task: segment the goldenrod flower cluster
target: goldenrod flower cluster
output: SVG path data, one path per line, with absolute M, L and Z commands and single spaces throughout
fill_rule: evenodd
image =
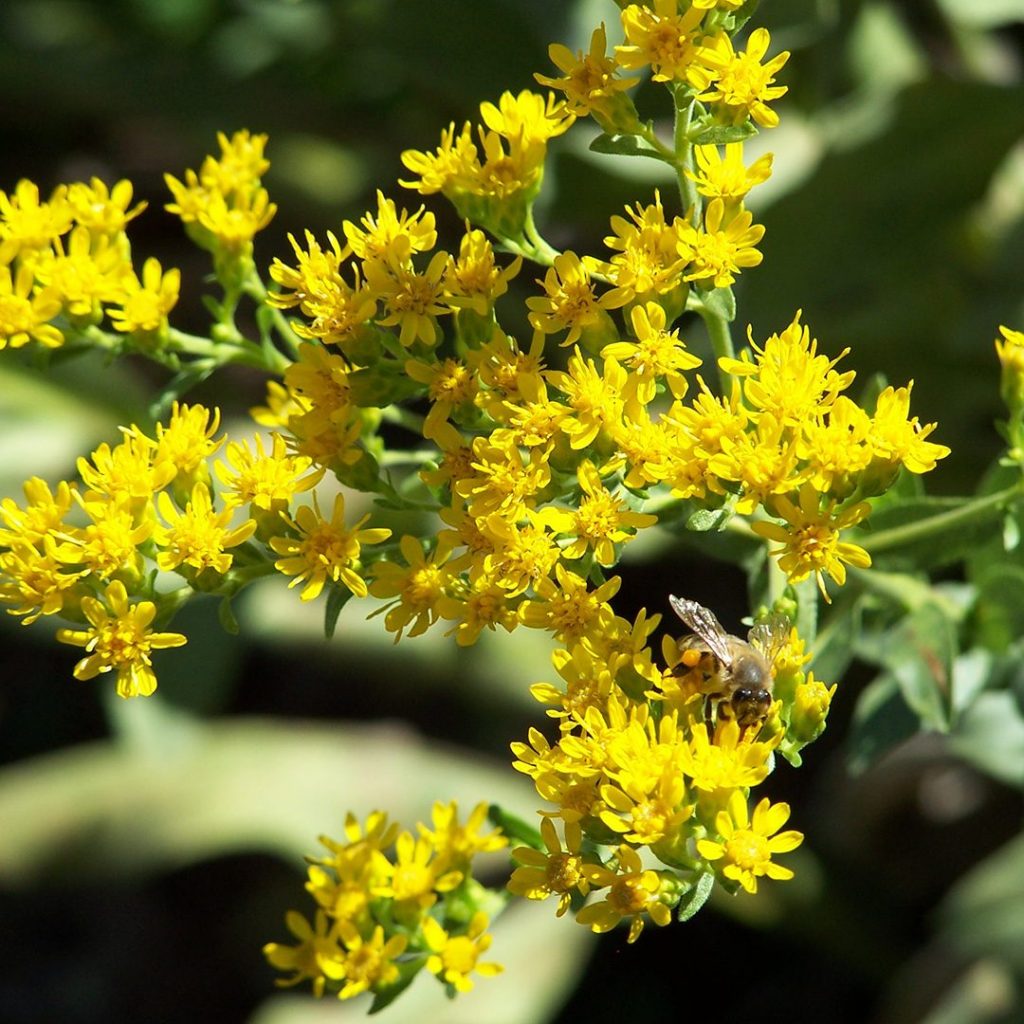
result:
M 167 327 L 167 315 L 177 302 L 180 280 L 178 270 L 164 271 L 153 257 L 145 261 L 140 279 L 134 268 L 126 230 L 128 223 L 145 208 L 145 202 L 132 206 L 133 186 L 125 180 L 110 187 L 96 177 L 89 181 L 58 185 L 45 200 L 35 182 L 20 180 L 11 194 L 0 192 L 0 348 L 20 348 L 33 341 L 49 349 L 64 345 L 68 325 L 81 330 L 100 323 L 107 314 L 118 332 L 154 336 Z
M 482 959 L 492 943 L 486 912 L 475 908 L 487 900 L 499 909 L 503 901 L 500 894 L 486 889 L 471 875 L 475 857 L 507 847 L 507 839 L 497 830 L 481 833 L 488 809 L 484 803 L 475 807 L 464 824 L 459 823 L 457 804 L 434 804 L 431 825 L 418 824 L 416 833 L 402 831 L 381 812 L 371 813 L 363 826 L 351 813 L 346 820 L 343 843 L 321 836 L 328 855 L 310 859 L 306 889 L 316 902 L 313 924 L 296 911 L 289 912 L 285 922 L 298 944 L 268 943 L 263 950 L 272 966 L 291 974 L 278 983 L 285 987 L 309 980 L 317 997 L 329 990 L 343 1000 L 370 991 L 378 998 L 373 1009 L 381 1009 L 424 968 L 446 986 L 451 995 L 473 989 L 475 975 L 488 978 L 501 972 L 502 965 Z
M 533 687 L 558 731 L 554 742 L 537 729 L 513 750 L 546 805 L 539 835 L 520 834 L 511 892 L 556 903 L 598 932 L 625 921 L 632 941 L 648 919 L 660 925 L 698 910 L 714 881 L 753 893 L 760 879 L 792 874 L 774 859 L 798 845 L 785 804 L 747 803 L 780 754 L 793 762 L 823 728 L 834 689 L 814 679 L 795 631 L 770 663 L 774 697 L 766 717 L 742 722 L 727 712 L 721 663 L 670 635 L 661 640 L 661 668 L 651 648 L 660 614 L 624 619 L 613 610 L 620 553 L 643 529 L 731 529 L 778 560 L 777 607 L 790 610 L 818 593 L 788 586 L 813 578 L 823 596 L 871 561 L 855 532 L 901 472 L 926 473 L 948 452 L 910 412 L 911 385 L 885 388 L 867 410 L 848 395 L 854 375 L 824 353 L 799 315 L 736 357 L 729 334 L 736 276 L 760 263 L 763 232 L 744 203 L 771 172 L 771 155 L 747 160 L 744 139 L 777 123 L 775 77 L 789 55 L 768 58 L 769 33 L 758 28 L 736 49 L 748 7 L 733 0 L 620 4 L 625 43 L 608 55 L 603 25 L 585 55 L 551 47 L 561 77 L 537 76 L 565 97 L 523 91 L 480 106 L 482 124 L 445 129 L 436 152 L 406 151 L 407 188 L 449 198 L 466 225 L 456 247 L 439 250 L 435 216 L 423 206 L 410 211 L 378 191 L 375 209 L 319 239 L 310 230 L 268 269 L 276 290 L 266 291 L 252 262 L 252 240 L 276 210 L 263 186 L 265 135 L 219 136 L 220 155 L 167 182 L 190 236 L 211 253 L 224 301 L 210 301 L 216 320 L 207 340 L 168 327 L 179 279 L 148 260 L 139 279 L 129 267 L 124 226 L 136 213 L 129 184 L 59 187 L 46 202 L 28 181 L 0 200 L 0 345 L 60 344 L 65 336 L 112 347 L 98 323 L 103 312 L 147 354 L 192 380 L 234 360 L 269 370 L 266 403 L 252 414 L 271 434 L 244 441 L 216 438 L 218 413 L 177 403 L 152 437 L 135 425 L 79 463 L 79 481 L 27 483 L 24 502 L 0 505 L 0 600 L 27 621 L 58 614 L 71 624 L 58 637 L 86 649 L 75 676 L 115 671 L 123 697 L 153 692 L 152 651 L 184 643 L 183 635 L 158 631 L 195 591 L 230 597 L 255 577 L 279 571 L 307 602 L 326 594 L 328 629 L 346 599 L 372 596 L 395 642 L 439 628 L 466 647 L 488 630 L 541 629 L 553 638 L 559 683 Z M 400 835 L 377 814 L 312 866 L 308 887 L 320 906 L 312 923 L 290 916 L 298 947 L 267 947 L 272 964 L 346 996 L 400 986 L 404 963 L 416 962 L 461 991 L 488 942 L 469 868 L 483 811 L 459 827 L 452 808 L 435 810 L 435 831 Z M 542 238 L 532 218 L 549 143 L 587 116 L 603 130 L 594 148 L 661 159 L 680 187 L 677 209 L 658 193 L 611 216 L 603 253 L 558 252 Z M 637 117 L 629 92 L 646 74 L 669 88 L 677 126 L 671 147 Z M 366 493 L 416 525 L 398 532 L 347 520 L 345 493 L 312 490 L 328 479 Z M 233 319 L 243 296 L 257 303 L 258 340 L 246 338 Z M 528 259 L 543 267 L 514 311 L 510 287 Z M 1000 356 L 1019 375 L 1018 336 L 1005 330 Z M 703 321 L 714 365 L 696 354 L 696 321 Z M 1020 406 L 1020 383 L 1008 368 L 1004 388 Z
M 226 437 L 216 438 L 220 413 L 175 402 L 169 419 L 151 438 L 133 424 L 118 445 L 101 444 L 88 458 L 78 459 L 78 480 L 59 482 L 54 489 L 38 477 L 26 482 L 24 505 L 9 498 L 0 502 L 0 601 L 28 624 L 44 616 L 58 616 L 72 625 L 57 630 L 58 640 L 86 649 L 73 674 L 83 680 L 113 671 L 120 697 L 148 696 L 157 688 L 151 652 L 185 644 L 184 634 L 153 631 L 194 593 L 213 593 L 228 599 L 246 582 L 274 568 L 293 578 L 290 585 L 304 584 L 303 599 L 315 598 L 328 579 L 364 597 L 367 585 L 359 573 L 362 545 L 381 543 L 391 534 L 387 529 L 361 529 L 367 517 L 350 526 L 345 523 L 344 496 L 337 494 L 330 518 L 323 519 L 315 495 L 310 506 L 293 507 L 297 496 L 317 483 L 324 473 L 307 458 L 287 453 L 282 437 L 274 437 L 269 452 L 258 434 L 250 443 L 230 442 L 213 469 L 223 489 L 215 496 L 208 461 L 223 445 Z
M 560 684 L 538 683 L 531 690 L 558 725 L 558 739 L 553 745 L 539 729 L 531 729 L 528 742 L 513 744 L 516 768 L 533 779 L 538 793 L 552 808 L 543 812 L 543 850 L 523 846 L 512 851 L 518 866 L 509 884 L 512 892 L 534 900 L 557 896 L 558 915 L 596 892 L 599 896 L 576 913 L 578 922 L 603 932 L 622 922 L 629 923 L 629 941 L 635 940 L 648 920 L 665 926 L 675 908 L 691 914 L 707 894 L 715 877 L 728 889 L 755 892 L 760 878 L 785 879 L 793 872 L 772 858 L 795 849 L 803 837 L 797 831 L 778 831 L 789 817 L 789 807 L 762 798 L 750 819 L 747 808 L 748 794 L 770 774 L 776 752 L 798 765 L 800 749 L 821 734 L 834 690 L 804 671 L 804 645 L 793 629 L 773 657 L 774 699 L 763 720 L 742 725 L 723 700 L 719 667 L 710 666 L 707 653 L 666 636 L 661 645 L 665 669 L 658 669 L 646 640 L 658 622 L 641 618 L 625 634 L 591 636 L 554 655 Z

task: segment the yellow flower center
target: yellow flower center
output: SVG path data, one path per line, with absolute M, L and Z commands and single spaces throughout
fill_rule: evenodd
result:
M 0 333 L 8 335 L 29 331 L 36 323 L 30 300 L 14 294 L 7 295 L 0 295 Z
M 726 854 L 730 861 L 742 869 L 752 871 L 761 867 L 770 861 L 770 851 L 767 838 L 752 831 L 743 829 L 737 831 L 726 841 Z
M 554 854 L 548 858 L 546 872 L 549 888 L 554 892 L 561 893 L 570 892 L 576 888 L 582 878 L 582 860 L 580 856 L 564 852 L 559 854 Z

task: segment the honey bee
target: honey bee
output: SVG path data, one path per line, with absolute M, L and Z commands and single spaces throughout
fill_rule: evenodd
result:
M 697 602 L 669 595 L 669 601 L 674 611 L 694 633 L 679 640 L 679 652 L 684 655 L 681 667 L 685 669 L 699 667 L 706 677 L 705 694 L 717 700 L 717 713 L 724 718 L 734 718 L 741 727 L 758 724 L 764 720 L 771 706 L 774 662 L 789 637 L 791 626 L 786 616 L 776 614 L 765 622 L 756 624 L 749 632 L 747 641 L 726 632 L 712 612 Z M 690 660 L 684 656 L 688 650 L 699 654 L 698 660 Z

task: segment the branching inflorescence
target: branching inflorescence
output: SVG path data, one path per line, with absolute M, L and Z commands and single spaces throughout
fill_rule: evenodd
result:
M 695 914 L 716 882 L 732 892 L 793 874 L 780 860 L 800 843 L 786 805 L 753 795 L 780 755 L 793 763 L 823 729 L 834 689 L 807 672 L 806 640 L 793 627 L 774 660 L 772 702 L 765 717 L 744 725 L 723 711 L 716 665 L 688 656 L 672 634 L 651 646 L 661 615 L 616 615 L 619 553 L 642 530 L 732 531 L 771 565 L 767 598 L 754 617 L 796 613 L 871 563 L 857 539 L 877 499 L 904 473 L 925 474 L 948 452 L 909 411 L 910 386 L 881 390 L 869 411 L 848 395 L 854 375 L 821 351 L 800 314 L 736 356 L 730 334 L 735 278 L 760 263 L 763 229 L 745 206 L 747 194 L 771 175 L 771 155 L 746 160 L 743 141 L 778 122 L 776 77 L 786 62 L 761 27 L 738 43 L 750 5 L 736 0 L 660 0 L 620 6 L 625 41 L 609 53 L 603 25 L 585 53 L 550 47 L 557 74 L 536 76 L 555 93 L 520 92 L 480 106 L 480 125 L 448 126 L 436 151 L 403 153 L 407 189 L 449 199 L 467 227 L 452 252 L 439 250 L 434 214 L 378 194 L 376 208 L 321 240 L 308 230 L 268 272 L 276 287 L 266 290 L 253 263 L 253 238 L 276 212 L 261 181 L 268 168 L 264 135 L 219 136 L 220 154 L 167 183 L 190 238 L 210 252 L 220 289 L 209 338 L 182 333 L 168 323 L 181 286 L 179 271 L 133 260 L 127 229 L 140 210 L 128 182 L 59 185 L 46 200 L 28 180 L 0 198 L 0 347 L 87 347 L 144 354 L 173 372 L 150 428 L 134 425 L 78 462 L 77 480 L 26 483 L 24 500 L 0 505 L 0 600 L 25 621 L 60 617 L 59 640 L 83 648 L 76 678 L 112 674 L 123 698 L 154 692 L 153 653 L 187 641 L 167 628 L 174 612 L 196 593 L 220 595 L 228 627 L 231 599 L 251 580 L 279 572 L 306 602 L 326 596 L 328 631 L 350 597 L 382 599 L 383 626 L 399 641 L 437 627 L 466 647 L 488 630 L 540 629 L 554 638 L 557 680 L 532 687 L 553 725 L 514 744 L 515 768 L 531 778 L 544 805 L 539 832 L 494 809 L 501 831 L 483 834 L 484 804 L 461 826 L 455 805 L 436 805 L 432 827 L 401 833 L 380 814 L 345 824 L 345 842 L 324 839 L 329 855 L 311 861 L 307 888 L 317 903 L 314 920 L 288 915 L 297 944 L 265 947 L 272 965 L 344 998 L 370 989 L 382 1005 L 425 967 L 456 992 L 498 969 L 484 960 L 487 920 L 507 900 L 472 879 L 471 858 L 515 843 L 509 893 L 553 903 L 596 932 L 625 922 L 632 942 L 644 927 Z M 653 195 L 612 216 L 602 255 L 555 251 L 533 223 L 549 142 L 588 117 L 601 129 L 592 150 L 659 159 L 678 186 L 679 203 Z M 266 432 L 226 442 L 217 411 L 179 401 L 188 387 L 231 362 L 268 370 L 266 404 L 252 413 Z M 349 512 L 353 489 L 439 525 L 399 536 Z M 675 122 L 669 142 L 637 114 L 629 93 L 645 74 L 667 88 Z M 498 319 L 527 260 L 544 267 L 525 305 L 532 336 L 509 334 Z M 705 368 L 680 332 L 702 320 L 717 365 Z M 235 323 L 241 302 L 255 303 L 258 338 L 246 337 Z M 383 441 L 382 424 L 409 432 L 407 449 Z M 1021 347 L 1016 332 L 1004 332 L 1004 362 Z

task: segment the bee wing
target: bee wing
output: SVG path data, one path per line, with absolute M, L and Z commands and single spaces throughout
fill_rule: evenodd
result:
M 708 609 L 696 602 L 688 599 L 681 599 L 670 594 L 669 600 L 673 609 L 679 617 L 707 646 L 716 657 L 726 666 L 730 666 L 733 660 L 729 647 L 728 636 L 714 614 Z
M 748 639 L 752 646 L 761 652 L 770 665 L 774 666 L 775 660 L 789 639 L 792 627 L 791 621 L 784 615 L 775 612 L 767 621 L 755 624 L 749 632 Z

